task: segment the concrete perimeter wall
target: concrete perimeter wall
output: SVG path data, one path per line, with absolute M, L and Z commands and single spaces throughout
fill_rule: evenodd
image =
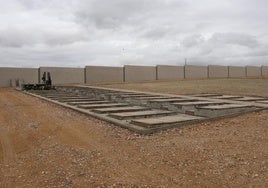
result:
M 261 77 L 261 67 L 247 66 L 246 69 L 246 77 Z
M 170 79 L 168 80 L 175 79 L 184 79 L 184 66 L 172 66 L 158 65 L 157 67 L 156 65 L 157 76 L 157 80 L 166 80 Z
M 127 65 L 124 67 L 125 73 L 125 80 L 126 82 L 139 81 L 151 81 L 156 80 L 156 67 L 152 66 L 135 66 Z
M 30 68 L 14 68 L 0 67 L 0 87 L 16 86 L 16 80 L 20 80 L 20 83 L 38 83 L 41 79 L 44 72 L 51 72 L 52 84 L 92 83 L 126 82 L 152 81 L 157 80 L 187 79 L 217 78 L 268 78 L 268 66 L 257 67 L 253 66 L 242 67 L 236 66 L 219 66 L 217 65 L 201 66 L 188 65 L 184 66 L 170 66 L 166 65 L 150 66 L 135 66 L 127 65 L 123 67 L 90 66 L 83 68 L 50 67 Z
M 190 65 L 186 65 L 185 68 L 185 78 L 188 79 L 206 78 L 208 78 L 208 73 L 207 68 L 208 70 L 207 66 L 198 66 Z
M 115 82 L 123 82 L 124 75 L 123 71 L 123 67 L 113 67 L 95 66 L 86 66 L 86 83 L 96 83 Z
M 228 67 L 229 69 L 229 78 L 239 78 L 246 77 L 246 68 L 244 67 L 234 66 L 230 66 Z
M 208 68 L 209 74 L 208 72 L 208 77 L 211 78 L 228 78 L 228 66 L 221 66 L 213 65 L 209 65 Z
M 268 78 L 268 66 L 263 66 L 261 67 L 262 71 L 262 77 Z
M 44 72 L 50 72 L 52 81 L 52 84 L 59 84 L 78 83 L 85 83 L 85 73 L 84 68 L 74 68 L 56 67 L 40 67 L 40 79 L 39 77 L 40 81 L 42 77 Z
M 15 80 L 19 80 L 25 83 L 37 83 L 38 81 L 38 69 L 36 68 L 8 68 L 2 67 L 4 68 L 0 68 L 0 87 L 4 87 L 15 86 Z M 11 86 L 11 79 L 13 84 Z

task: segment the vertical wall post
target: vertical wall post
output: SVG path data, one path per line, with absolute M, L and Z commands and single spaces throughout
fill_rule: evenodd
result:
M 123 82 L 127 81 L 126 80 L 125 75 L 125 66 L 123 66 Z
M 158 80 L 158 66 L 156 64 L 156 80 Z
M 40 79 L 41 72 L 40 71 L 40 66 L 38 69 L 38 82 L 39 84 L 41 80 Z
M 207 65 L 207 78 L 210 78 L 209 71 L 209 65 Z
M 86 67 L 85 65 L 84 72 L 84 84 L 88 83 L 87 82 Z
M 186 79 L 186 65 L 184 65 L 184 79 Z

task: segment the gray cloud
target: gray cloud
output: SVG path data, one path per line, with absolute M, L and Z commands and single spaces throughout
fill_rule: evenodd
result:
M 142 64 L 146 65 L 165 64 L 183 64 L 185 57 L 191 64 L 250 64 L 254 65 L 267 64 L 268 60 L 267 52 L 268 34 L 267 28 L 268 10 L 267 12 L 268 2 L 263 0 L 238 0 L 234 1 L 206 0 L 201 1 L 195 0 L 190 1 L 186 0 L 113 0 L 109 1 L 103 0 L 69 0 L 65 1 L 53 0 L 49 1 L 35 0 L 0 0 L 0 66 L 37 66 L 41 65 L 70 66 L 83 66 L 88 64 L 103 65 Z
M 225 44 L 229 44 L 245 46 L 250 48 L 254 48 L 254 47 L 258 46 L 258 42 L 254 36 L 248 34 L 238 33 L 215 33 L 211 39 L 211 43 L 212 41 L 215 45 L 217 44 L 221 45 Z

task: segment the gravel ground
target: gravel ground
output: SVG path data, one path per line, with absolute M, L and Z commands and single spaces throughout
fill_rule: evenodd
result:
M 18 92 L 11 89 L 0 89 L 0 187 L 141 187 L 268 187 L 268 111 L 257 112 L 220 120 L 168 130 L 151 135 L 141 136 L 129 131 L 78 113 Z

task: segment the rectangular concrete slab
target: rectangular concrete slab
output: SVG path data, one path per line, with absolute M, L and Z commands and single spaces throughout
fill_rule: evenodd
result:
M 142 100 L 146 100 L 159 99 L 170 99 L 170 97 L 165 97 L 153 96 L 150 96 L 146 97 L 139 97 L 136 99 Z
M 228 109 L 239 108 L 243 108 L 248 107 L 251 105 L 236 104 L 224 104 L 222 105 L 214 105 L 206 106 L 196 107 L 199 109 L 206 109 L 217 110 Z
M 76 99 L 88 99 L 88 97 L 73 96 L 68 97 L 64 96 L 66 97 L 62 96 L 59 96 L 55 97 L 47 97 L 55 100 L 67 100 L 71 99 L 69 100 Z
M 143 95 L 139 96 L 133 96 L 133 98 L 142 99 L 148 99 L 153 98 L 151 99 L 158 98 L 161 96 L 159 96 L 147 95 L 141 96 Z M 168 98 L 166 97 L 161 97 L 161 100 L 163 98 Z
M 135 98 L 142 97 L 146 97 L 149 96 L 148 97 L 152 95 L 146 95 L 148 94 L 144 95 L 146 94 L 137 94 L 135 95 L 121 95 L 118 97 L 123 98 Z
M 124 80 L 124 78 L 123 67 L 115 67 L 97 66 L 87 66 L 85 67 L 86 77 L 86 83 L 103 83 L 108 82 L 106 83 L 113 82 L 123 82 Z
M 205 105 L 218 104 L 222 102 L 218 102 L 204 101 L 195 101 L 193 102 L 185 102 L 173 103 L 173 105 L 178 106 L 192 106 Z
M 168 98 L 166 99 L 157 99 L 149 100 L 149 102 L 153 102 L 166 103 L 180 102 L 189 101 L 195 101 L 191 99 L 177 98 Z
M 97 100 L 95 101 L 89 101 L 83 102 L 85 101 L 81 102 L 68 102 L 68 104 L 73 105 L 82 105 L 97 104 L 103 104 L 114 103 L 110 101 L 103 101 Z
M 96 99 L 68 99 L 60 100 L 60 99 L 56 101 L 63 102 L 86 102 L 93 101 Z
M 157 73 L 157 80 L 166 80 L 179 79 L 183 79 L 184 77 L 184 66 L 171 66 L 163 65 L 159 65 L 156 67 Z
M 34 83 L 38 83 L 38 68 L 10 68 L 0 67 L 0 87 L 10 87 L 11 85 L 11 80 L 15 82 L 17 80 L 19 80 L 25 83 L 34 84 Z
M 196 109 L 195 114 L 196 115 L 212 118 L 215 117 L 222 117 L 227 115 L 231 115 L 238 114 L 249 111 L 256 110 L 257 108 L 253 106 L 241 104 L 225 104 L 223 105 L 215 105 L 199 107 Z
M 261 68 L 262 67 L 250 66 L 246 66 L 246 76 L 249 77 L 257 78 L 261 77 L 261 71 L 262 73 Z
M 85 83 L 85 69 L 83 68 L 78 68 L 60 67 L 40 67 L 39 81 L 40 80 L 42 80 L 43 73 L 46 72 L 50 72 L 52 78 L 53 84 L 58 84 L 77 83 Z
M 207 66 L 198 66 L 190 65 L 186 65 L 185 68 L 185 78 L 188 79 L 195 79 L 204 78 L 208 78 L 208 70 Z
M 78 105 L 79 108 L 87 109 L 100 108 L 107 108 L 118 107 L 127 106 L 127 104 L 119 103 L 111 103 L 107 104 L 92 104 L 82 105 Z
M 67 93 L 40 93 L 40 94 L 45 96 L 48 97 L 57 97 L 58 96 L 67 97 L 80 96 L 80 95 L 73 93 L 69 93 L 65 92 Z
M 208 68 L 208 72 L 209 70 L 208 74 L 209 78 L 228 78 L 228 66 L 223 66 L 213 65 L 209 65 Z
M 267 98 L 257 97 L 242 97 L 244 98 L 235 99 L 233 100 L 240 101 L 246 101 L 244 102 L 249 101 L 255 101 L 260 100 L 264 100 Z
M 257 101 L 257 103 L 259 103 L 268 104 L 268 100 L 263 100 L 265 101 Z
M 61 96 L 65 96 L 72 95 L 76 96 L 72 93 L 61 93 L 63 92 L 59 93 L 57 92 L 53 93 L 39 92 L 34 92 L 32 93 L 36 93 L 44 95 L 48 97 Z
M 122 107 L 108 108 L 96 109 L 92 110 L 93 112 L 100 113 L 109 113 L 124 112 L 139 111 L 143 110 L 147 110 L 148 108 L 137 106 L 133 106 L 129 107 Z
M 194 94 L 189 96 L 200 97 L 212 97 L 223 96 L 219 94 Z
M 148 111 L 143 111 L 129 112 L 115 113 L 108 115 L 110 116 L 117 119 L 126 119 L 131 118 L 144 117 L 156 115 L 167 115 L 173 113 L 175 113 L 170 111 L 154 110 L 146 110 Z
M 243 97 L 239 96 L 227 95 L 226 95 L 223 95 L 219 96 L 213 96 L 209 98 L 218 99 L 238 99 Z
M 203 119 L 202 117 L 189 115 L 185 114 L 176 114 L 178 115 L 174 115 L 162 117 L 146 118 L 133 120 L 130 122 L 136 125 L 137 125 L 145 127 L 152 127 L 170 124 L 177 124 L 188 121 L 199 120 Z
M 267 78 L 268 78 L 268 66 L 262 66 L 261 69 L 261 73 L 262 77 Z
M 152 66 L 138 66 L 126 65 L 125 67 L 124 65 L 125 81 L 127 82 L 144 81 L 151 81 L 156 80 L 156 67 Z
M 244 67 L 234 66 L 230 66 L 228 67 L 229 71 L 229 78 L 237 78 L 246 77 L 246 68 Z

